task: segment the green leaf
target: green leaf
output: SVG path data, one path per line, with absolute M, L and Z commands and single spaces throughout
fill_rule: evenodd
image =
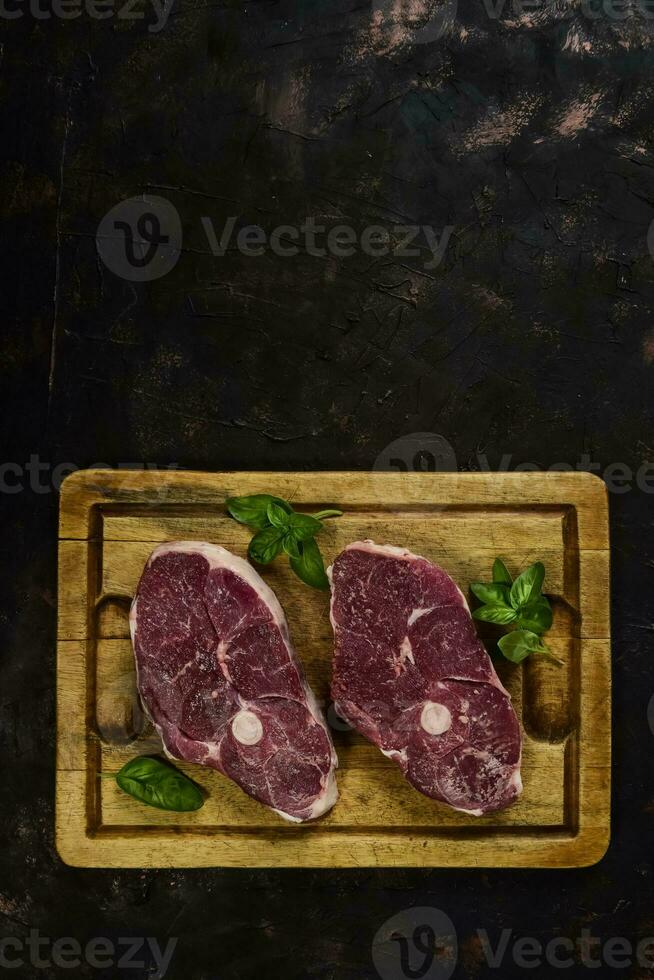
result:
M 478 583 L 472 583 L 470 586 L 471 591 L 481 602 L 493 605 L 505 605 L 510 607 L 509 593 L 509 589 L 507 585 Z
M 203 793 L 195 783 L 174 767 L 155 757 L 141 756 L 129 761 L 116 775 L 117 784 L 122 790 L 141 802 L 160 809 L 181 812 L 198 810 L 204 803 Z
M 541 641 L 537 634 L 524 630 L 515 630 L 500 638 L 498 642 L 498 646 L 505 658 L 515 663 L 519 663 L 532 653 L 538 649 Z
M 498 640 L 498 646 L 503 655 L 512 662 L 519 663 L 532 654 L 543 656 L 558 664 L 563 662 L 553 656 L 548 646 L 543 643 L 540 634 L 545 633 L 552 625 L 552 610 L 548 599 L 542 595 L 541 591 L 545 577 L 545 568 L 542 562 L 537 562 L 526 569 L 513 581 L 503 560 L 497 556 L 492 569 L 493 584 L 471 583 L 470 589 L 485 605 L 471 613 L 475 619 L 511 627 L 509 632 Z
M 545 569 L 542 562 L 536 562 L 520 574 L 513 583 L 510 592 L 510 601 L 514 608 L 518 609 L 528 604 L 539 597 L 545 576 Z
M 256 494 L 227 498 L 226 507 L 230 515 L 239 522 L 259 529 L 269 526 L 268 507 L 272 502 L 290 514 L 291 509 L 289 504 L 282 499 L 268 494 Z
M 545 645 L 537 634 L 528 630 L 515 630 L 502 637 L 498 642 L 498 646 L 505 657 L 512 662 L 519 663 L 532 654 L 541 655 L 562 666 L 562 662 L 552 655 L 549 647 Z
M 296 513 L 287 500 L 268 494 L 255 494 L 228 498 L 226 502 L 227 510 L 233 518 L 257 530 L 249 545 L 248 556 L 251 560 L 260 564 L 268 564 L 283 551 L 288 555 L 291 566 L 295 572 L 306 584 L 319 589 L 328 589 L 329 585 L 319 547 L 315 541 L 315 535 L 323 528 L 322 519 L 341 516 L 343 512 L 336 509 L 325 509 L 313 515 Z
M 298 560 L 301 558 L 301 554 L 298 539 L 292 531 L 286 533 L 283 539 L 282 544 L 284 552 L 290 557 Z
M 323 527 L 322 522 L 313 516 L 293 512 L 290 516 L 289 523 L 297 539 L 301 541 L 305 541 L 315 536 Z
M 319 548 L 314 539 L 310 539 L 300 544 L 301 555 L 299 559 L 289 558 L 290 565 L 297 576 L 306 584 L 312 587 L 323 590 L 329 589 L 329 582 L 324 567 L 323 559 Z
M 494 562 L 492 572 L 493 583 L 510 586 L 512 585 L 512 578 L 506 566 L 501 558 L 497 557 Z
M 284 529 L 268 526 L 261 530 L 251 539 L 248 550 L 248 556 L 254 561 L 260 564 L 269 564 L 282 550 L 285 533 Z
M 517 623 L 520 628 L 542 634 L 551 628 L 553 616 L 551 607 L 549 602 L 545 597 L 541 596 L 536 600 L 529 603 L 518 611 L 518 618 Z
M 282 528 L 286 529 L 288 527 L 293 515 L 286 510 L 279 504 L 273 500 L 269 503 L 266 511 L 268 520 L 271 525 L 277 528 Z
M 508 624 L 516 620 L 517 614 L 515 610 L 504 605 L 494 604 L 489 604 L 476 609 L 472 614 L 475 619 L 487 622 L 504 625 Z

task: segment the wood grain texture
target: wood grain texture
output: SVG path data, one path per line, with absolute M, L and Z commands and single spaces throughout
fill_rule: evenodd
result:
M 600 480 L 583 473 L 512 473 L 472 474 L 115 472 L 98 470 L 77 473 L 63 484 L 60 519 L 57 788 L 57 846 L 64 861 L 75 866 L 230 866 L 269 867 L 436 866 L 554 867 L 589 865 L 601 858 L 609 841 L 610 734 L 609 550 L 606 492 Z M 470 580 L 488 578 L 493 558 L 501 553 L 512 572 L 539 558 L 547 564 L 546 592 L 552 597 L 555 616 L 550 645 L 565 664 L 561 669 L 543 661 L 498 665 L 524 727 L 523 796 L 508 810 L 476 820 L 419 795 L 376 748 L 335 721 L 340 800 L 329 815 L 312 825 L 287 825 L 214 770 L 181 764 L 209 793 L 203 809 L 191 814 L 166 813 L 142 806 L 119 791 L 112 779 L 103 779 L 135 754 L 161 751 L 159 740 L 144 720 L 138 700 L 127 620 L 129 603 L 148 555 L 157 542 L 178 538 L 209 540 L 245 555 L 249 532 L 223 514 L 223 501 L 229 494 L 264 491 L 291 498 L 298 509 L 339 506 L 347 513 L 321 533 L 321 546 L 328 561 L 353 539 L 365 537 L 405 546 L 443 565 L 465 589 Z M 262 572 L 281 599 L 309 681 L 327 706 L 332 639 L 326 596 L 303 587 L 281 559 Z

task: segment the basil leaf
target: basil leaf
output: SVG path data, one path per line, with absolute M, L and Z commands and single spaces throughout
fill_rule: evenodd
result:
M 471 583 L 470 589 L 485 605 L 471 613 L 475 619 L 501 625 L 515 624 L 517 628 L 512 629 L 498 640 L 498 648 L 507 659 L 517 664 L 533 653 L 541 655 L 562 666 L 562 662 L 553 656 L 548 646 L 543 643 L 540 635 L 550 629 L 553 617 L 549 600 L 540 593 L 546 575 L 543 562 L 536 562 L 524 571 L 512 582 L 511 575 L 501 558 L 497 557 L 493 564 L 493 584 Z
M 543 652 L 547 649 L 541 642 L 540 638 L 536 633 L 526 630 L 515 630 L 500 638 L 498 645 L 502 653 L 506 658 L 514 663 L 520 663 L 529 655 L 536 652 Z
M 537 599 L 540 593 L 543 583 L 545 575 L 545 569 L 542 562 L 536 562 L 520 574 L 513 583 L 510 592 L 510 601 L 515 609 L 525 606 L 531 601 Z
M 470 588 L 472 592 L 481 602 L 493 605 L 505 605 L 510 608 L 509 591 L 508 585 L 476 583 L 471 583 Z
M 258 530 L 248 545 L 248 558 L 260 564 L 269 564 L 283 551 L 287 554 L 293 571 L 307 584 L 318 589 L 328 589 L 329 585 L 321 553 L 314 537 L 323 527 L 321 519 L 342 516 L 342 511 L 335 509 L 325 509 L 313 515 L 296 513 L 288 501 L 269 494 L 255 494 L 229 498 L 226 502 L 227 510 L 233 518 Z
M 268 520 L 271 525 L 278 528 L 282 528 L 286 529 L 292 516 L 289 512 L 285 510 L 282 506 L 273 500 L 269 503 L 266 511 Z
M 312 587 L 323 590 L 329 589 L 329 582 L 324 567 L 323 559 L 319 548 L 314 539 L 312 538 L 300 544 L 301 557 L 297 559 L 290 557 L 289 562 L 294 572 L 304 583 Z
M 116 775 L 116 782 L 122 790 L 141 802 L 160 809 L 181 812 L 198 810 L 204 803 L 203 793 L 195 783 L 174 767 L 155 757 L 141 756 L 130 760 Z
M 513 580 L 504 563 L 498 556 L 494 562 L 492 572 L 493 583 L 511 586 Z
M 239 522 L 260 529 L 269 526 L 268 511 L 268 506 L 273 503 L 284 509 L 288 513 L 291 509 L 289 504 L 282 499 L 268 494 L 256 494 L 227 498 L 226 507 L 230 515 Z
M 517 614 L 515 610 L 503 605 L 485 605 L 475 610 L 472 614 L 475 619 L 492 623 L 506 625 L 516 620 Z
M 562 661 L 552 655 L 550 648 L 546 645 L 536 633 L 528 630 L 515 630 L 502 637 L 498 642 L 498 646 L 505 657 L 515 663 L 520 663 L 528 656 L 532 654 L 541 655 L 560 666 L 564 665 Z
M 323 527 L 321 521 L 312 516 L 293 512 L 290 516 L 289 521 L 297 540 L 304 541 L 315 536 Z
M 251 540 L 248 549 L 248 555 L 251 559 L 260 564 L 268 564 L 280 553 L 285 533 L 284 529 L 268 526 L 259 531 Z
M 539 599 L 529 603 L 518 611 L 518 626 L 521 628 L 541 634 L 550 629 L 553 619 L 552 610 L 549 601 L 542 595 Z
M 301 560 L 301 554 L 298 539 L 292 531 L 285 534 L 282 542 L 283 550 L 289 557 L 297 560 Z

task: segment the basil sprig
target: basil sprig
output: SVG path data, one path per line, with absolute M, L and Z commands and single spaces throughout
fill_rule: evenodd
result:
M 288 557 L 291 568 L 304 583 L 312 587 L 324 590 L 330 588 L 325 570 L 323 558 L 314 536 L 322 529 L 324 519 L 343 515 L 342 511 L 332 509 L 309 515 L 295 512 L 287 500 L 267 494 L 256 494 L 229 498 L 226 502 L 227 510 L 234 519 L 255 529 L 257 533 L 251 539 L 248 550 L 249 558 L 259 564 L 269 564 L 283 551 Z
M 181 812 L 198 810 L 204 804 L 204 796 L 197 784 L 171 765 L 155 757 L 147 756 L 140 756 L 128 761 L 116 775 L 116 782 L 122 790 L 141 802 L 160 809 Z
M 550 648 L 540 638 L 552 626 L 552 612 L 550 603 L 541 592 L 545 576 L 545 569 L 542 562 L 537 562 L 527 568 L 514 581 L 501 558 L 496 558 L 493 567 L 491 583 L 471 583 L 470 590 L 483 604 L 471 614 L 478 620 L 511 627 L 511 631 L 498 640 L 498 646 L 503 655 L 512 662 L 519 663 L 532 654 L 541 655 L 560 665 L 561 661 L 552 655 Z

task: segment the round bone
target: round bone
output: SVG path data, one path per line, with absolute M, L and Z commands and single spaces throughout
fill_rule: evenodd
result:
M 440 735 L 448 731 L 452 723 L 451 713 L 445 705 L 428 701 L 425 704 L 421 714 L 420 721 L 421 727 L 428 733 L 434 735 Z
M 263 727 L 261 722 L 257 715 L 250 711 L 246 710 L 241 710 L 234 718 L 232 722 L 232 732 L 236 740 L 241 744 L 249 746 L 257 744 L 261 740 L 263 733 Z

